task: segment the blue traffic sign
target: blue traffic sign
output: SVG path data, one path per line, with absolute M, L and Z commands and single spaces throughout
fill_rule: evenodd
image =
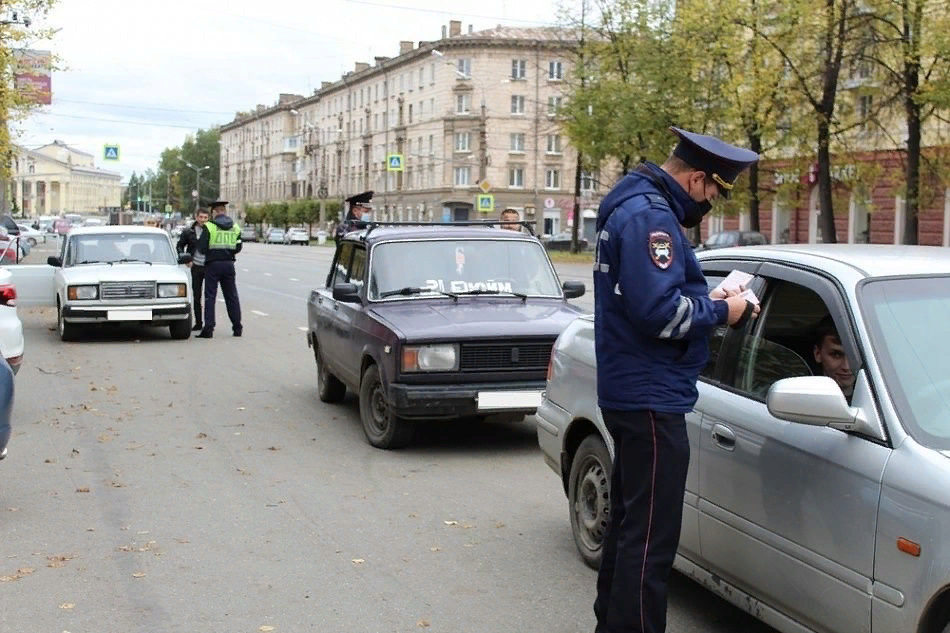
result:
M 494 211 L 494 196 L 490 194 L 479 194 L 477 197 L 477 208 L 479 212 L 486 213 Z
M 117 145 L 104 145 L 104 160 L 118 161 L 120 153 L 119 146 Z
M 403 156 L 400 154 L 388 154 L 387 157 L 387 171 L 394 172 L 403 171 Z

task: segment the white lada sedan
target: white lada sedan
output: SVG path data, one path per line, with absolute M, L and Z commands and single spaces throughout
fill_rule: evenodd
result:
M 73 340 L 81 328 L 106 323 L 130 322 L 169 327 L 172 338 L 185 339 L 190 336 L 192 321 L 190 274 L 180 265 L 190 262 L 190 255 L 178 255 L 167 232 L 157 228 L 140 226 L 90 226 L 71 229 L 64 239 L 59 256 L 49 257 L 47 264 L 10 266 L 24 305 L 56 307 L 59 335 L 64 340 Z

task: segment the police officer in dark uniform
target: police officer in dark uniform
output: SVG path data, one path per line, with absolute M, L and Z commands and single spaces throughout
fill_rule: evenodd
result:
M 374 195 L 374 191 L 370 190 L 352 196 L 344 200 L 349 205 L 344 218 L 337 227 L 335 232 L 334 239 L 338 242 L 348 231 L 358 230 L 365 227 L 366 223 L 363 219 L 363 213 L 371 213 L 371 209 L 368 205 Z
M 758 313 L 758 307 L 733 293 L 711 293 L 683 228 L 697 227 L 717 196 L 728 197 L 738 176 L 760 157 L 754 152 L 730 145 L 718 139 L 672 128 L 680 141 L 662 167 L 646 162 L 620 180 L 600 204 L 597 223 L 597 248 L 594 265 L 596 362 L 599 409 L 614 444 L 609 521 L 604 540 L 594 610 L 597 620 L 596 633 L 662 633 L 666 628 L 667 583 L 679 541 L 689 456 L 685 416 L 698 400 L 696 381 L 708 358 L 708 337 L 715 328 L 726 323 L 737 327 Z
M 239 299 L 236 286 L 235 255 L 242 250 L 241 229 L 226 213 L 227 201 L 217 200 L 210 205 L 214 218 L 205 225 L 205 230 L 198 242 L 197 253 L 205 255 L 205 294 L 204 327 L 197 338 L 212 338 L 215 325 L 215 305 L 218 287 L 220 283 L 234 337 L 241 337 L 243 332 Z

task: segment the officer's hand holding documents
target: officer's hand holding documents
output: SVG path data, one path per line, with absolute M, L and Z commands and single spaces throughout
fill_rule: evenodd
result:
M 759 300 L 751 289 L 746 288 L 747 284 L 753 279 L 752 275 L 738 270 L 734 270 L 712 291 L 711 296 L 719 296 L 724 297 L 729 293 L 739 293 L 738 296 L 756 305 L 759 305 Z

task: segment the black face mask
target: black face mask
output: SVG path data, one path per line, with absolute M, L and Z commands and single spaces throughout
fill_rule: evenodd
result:
M 688 194 L 692 202 L 690 206 L 684 209 L 685 213 L 682 225 L 687 228 L 693 228 L 699 225 L 704 217 L 712 208 L 712 204 L 708 199 L 698 202 L 692 199 L 691 190 L 692 186 L 690 183 L 690 190 Z

